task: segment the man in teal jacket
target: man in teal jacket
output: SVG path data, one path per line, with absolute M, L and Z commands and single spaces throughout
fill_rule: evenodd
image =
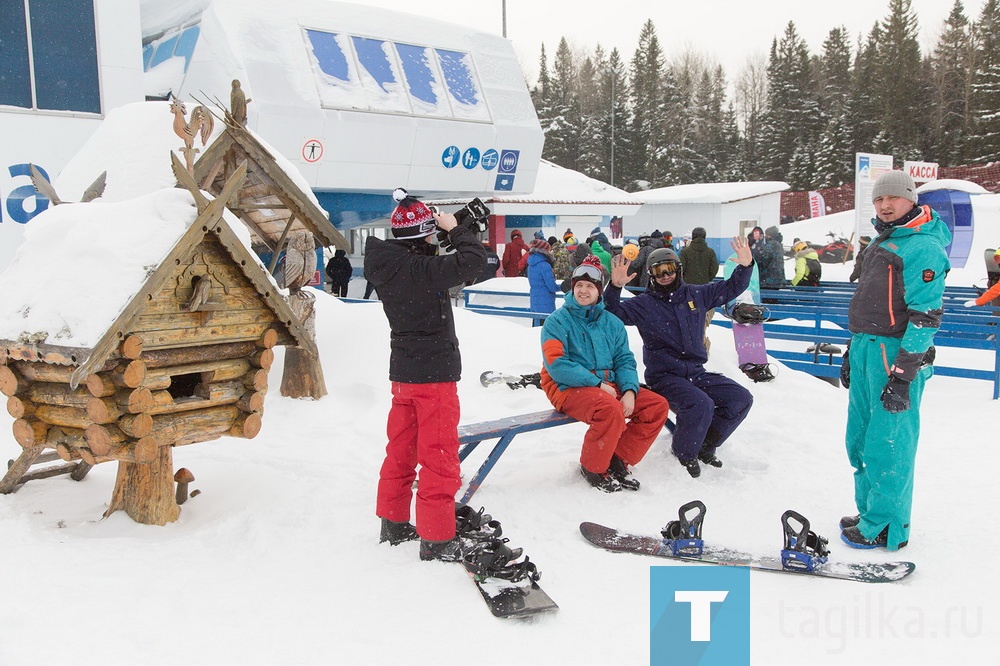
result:
M 919 407 L 925 380 L 932 376 L 933 338 L 941 322 L 945 277 L 950 267 L 945 248 L 952 238 L 945 224 L 928 206 L 918 206 L 914 181 L 902 171 L 889 171 L 878 178 L 871 193 L 877 217 L 873 222 L 879 235 L 864 252 L 857 289 L 850 303 L 848 327 L 853 334 L 841 370 L 841 381 L 850 389 L 846 438 L 848 458 L 854 468 L 855 498 L 858 514 L 841 519 L 842 541 L 853 547 L 898 549 L 908 544 L 915 462 L 919 428 Z
M 593 486 L 603 491 L 638 490 L 640 485 L 628 468 L 640 462 L 663 427 L 668 413 L 668 402 L 655 392 L 640 388 L 635 359 L 630 349 L 625 328 L 621 320 L 606 311 L 600 296 L 604 281 L 604 273 L 597 258 L 590 254 L 572 273 L 572 289 L 565 295 L 565 304 L 545 320 L 541 336 L 543 357 L 541 386 L 555 409 L 591 426 L 585 435 L 580 459 L 582 476 Z

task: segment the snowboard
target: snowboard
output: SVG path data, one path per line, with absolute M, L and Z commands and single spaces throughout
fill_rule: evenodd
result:
M 510 389 L 515 390 L 531 386 L 540 388 L 540 373 L 534 373 L 518 375 L 508 375 L 495 371 L 486 371 L 481 374 L 480 379 L 481 384 L 485 387 L 501 384 L 507 385 Z
M 758 268 L 755 262 L 749 288 L 726 305 L 725 312 L 734 322 L 732 328 L 739 367 L 745 374 L 755 382 L 766 382 L 775 378 L 774 368 L 767 359 L 763 322 L 749 323 L 738 323 L 733 316 L 733 309 L 742 304 L 761 305 Z M 723 274 L 725 279 L 729 278 L 737 265 L 734 254 L 726 261 Z
M 500 618 L 525 618 L 558 610 L 558 606 L 537 583 L 529 578 L 514 583 L 500 578 L 489 577 L 480 580 L 471 572 L 467 572 L 475 584 L 493 616 Z
M 624 552 L 715 565 L 747 567 L 752 570 L 845 580 L 867 583 L 885 583 L 901 581 L 916 569 L 915 563 L 902 561 L 891 562 L 857 563 L 827 562 L 810 571 L 784 568 L 780 557 L 761 557 L 730 549 L 705 545 L 701 555 L 691 556 L 675 555 L 662 538 L 654 536 L 631 534 L 590 522 L 580 524 L 580 530 L 585 539 L 595 546 L 616 552 Z

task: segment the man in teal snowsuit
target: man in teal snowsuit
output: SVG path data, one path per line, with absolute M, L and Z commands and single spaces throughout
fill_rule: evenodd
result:
M 941 322 L 945 277 L 950 267 L 945 248 L 952 238 L 945 223 L 927 206 L 918 206 L 914 181 L 902 171 L 889 171 L 877 179 L 872 194 L 877 217 L 873 222 L 879 234 L 862 255 L 859 282 L 849 307 L 849 329 L 853 334 L 842 366 L 841 380 L 850 389 L 846 438 L 848 458 L 854 468 L 855 498 L 858 514 L 841 519 L 842 539 L 849 547 L 898 549 L 908 544 L 915 461 L 919 430 L 919 406 L 925 381 L 932 375 L 933 338 Z

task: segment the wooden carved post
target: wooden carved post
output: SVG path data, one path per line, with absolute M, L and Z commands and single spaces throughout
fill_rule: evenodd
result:
M 285 284 L 290 289 L 289 302 L 291 310 L 307 333 L 311 341 L 315 341 L 315 296 L 308 290 L 301 289 L 311 280 L 315 270 L 315 247 L 312 234 L 306 231 L 297 231 L 289 234 L 285 262 Z M 286 348 L 280 394 L 287 397 L 319 399 L 327 394 L 321 362 L 319 358 L 306 349 L 290 346 Z
M 111 501 L 104 515 L 106 517 L 121 508 L 135 521 L 143 524 L 164 525 L 178 519 L 180 510 L 175 498 L 173 478 L 172 453 L 172 446 L 158 446 L 152 460 L 146 464 L 120 461 L 116 482 Z

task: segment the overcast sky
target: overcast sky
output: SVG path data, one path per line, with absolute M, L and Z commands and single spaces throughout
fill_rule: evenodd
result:
M 618 47 L 627 62 L 631 58 L 642 26 L 647 19 L 652 19 L 660 42 L 668 58 L 689 49 L 710 57 L 723 66 L 732 83 L 748 57 L 754 54 L 766 56 L 774 37 L 782 34 L 789 20 L 794 21 L 799 34 L 806 40 L 812 53 L 818 53 L 830 29 L 842 24 L 854 38 L 868 33 L 873 25 L 887 15 L 889 0 L 836 0 L 832 2 L 805 2 L 801 0 L 703 0 L 696 2 L 673 0 L 576 0 L 506 0 L 507 36 L 513 43 L 526 74 L 533 83 L 536 77 L 541 43 L 545 44 L 550 66 L 560 38 L 565 36 L 570 46 L 590 53 L 599 42 L 609 53 L 612 47 Z M 502 0 L 364 0 L 365 5 L 389 8 L 476 27 L 487 32 L 502 33 Z M 922 53 L 932 49 L 955 0 L 912 0 L 912 6 L 918 18 Z M 981 10 L 985 0 L 963 0 L 966 16 L 974 20 Z

